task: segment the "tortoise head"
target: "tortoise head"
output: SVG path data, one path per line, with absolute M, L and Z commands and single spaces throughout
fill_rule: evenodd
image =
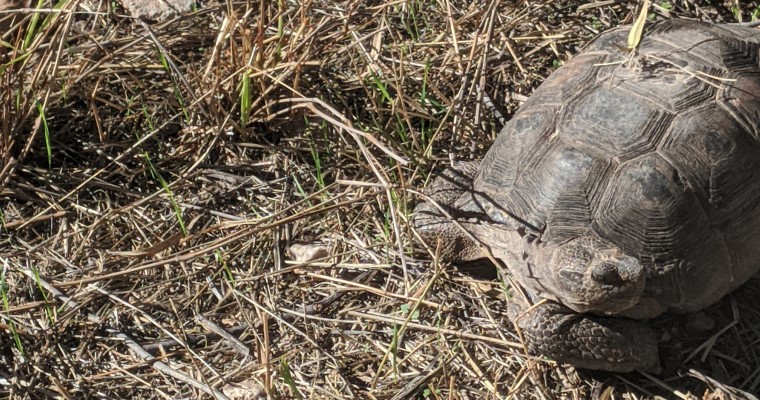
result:
M 605 314 L 615 314 L 630 308 L 638 303 L 644 288 L 646 278 L 645 270 L 638 259 L 627 255 L 619 248 L 600 239 L 584 236 L 558 245 L 543 246 L 539 249 L 535 261 L 538 267 L 546 271 L 545 282 L 560 302 L 575 311 Z

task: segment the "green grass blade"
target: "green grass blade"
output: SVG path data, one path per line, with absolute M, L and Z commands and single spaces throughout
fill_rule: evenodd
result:
M 182 217 L 182 213 L 181 209 L 174 196 L 169 185 L 153 165 L 147 152 L 144 152 L 143 155 L 147 163 L 152 176 L 152 177 L 158 181 L 162 188 L 169 198 L 171 204 L 178 223 L 183 234 L 183 235 L 187 236 L 188 232 L 185 225 Z
M 10 329 L 12 337 L 13 336 L 15 345 L 18 351 L 23 355 L 23 345 L 17 332 L 15 328 L 15 324 L 11 318 L 9 313 L 10 308 L 8 292 L 8 286 L 6 278 L 7 264 L 5 264 L 2 269 L 0 273 L 0 296 L 2 299 L 7 321 L 8 321 L 8 326 Z
M 54 324 L 55 318 L 52 310 L 50 307 L 49 303 L 47 290 L 42 286 L 40 279 L 39 272 L 35 266 L 31 265 L 30 269 L 33 274 L 36 285 L 42 296 L 45 307 L 45 312 L 50 324 Z
M 292 376 L 291 371 L 286 359 L 283 356 L 280 360 L 280 372 L 285 382 L 290 388 L 295 399 L 303 399 L 302 395 L 298 389 Z
M 242 78 L 240 96 L 241 120 L 241 125 L 243 126 L 247 125 L 249 117 L 249 112 L 251 105 L 250 81 L 250 77 L 247 71 L 242 74 Z
M 37 101 L 36 104 L 37 109 L 42 122 L 44 133 L 45 142 L 47 155 L 48 166 L 51 167 L 52 165 L 52 158 L 51 143 L 50 138 L 49 129 L 46 118 L 44 109 L 41 102 Z

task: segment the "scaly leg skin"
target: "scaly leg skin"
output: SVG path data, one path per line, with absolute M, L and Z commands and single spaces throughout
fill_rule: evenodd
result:
M 430 202 L 425 201 L 416 206 L 413 219 L 413 224 L 426 243 L 434 249 L 438 246 L 441 259 L 447 262 L 468 261 L 482 257 L 479 245 L 463 232 L 462 229 Z M 471 189 L 473 180 L 478 170 L 480 161 L 460 162 L 453 167 L 447 168 L 425 188 L 425 194 L 453 217 L 457 218 L 458 210 L 453 207 L 455 202 L 466 192 Z
M 636 370 L 657 373 L 661 371 L 659 360 L 656 334 L 641 321 L 618 318 L 596 316 L 578 313 L 554 302 L 546 302 L 530 309 L 517 302 L 509 304 L 509 317 L 522 331 L 530 355 L 540 355 L 581 368 L 619 372 L 630 372 Z

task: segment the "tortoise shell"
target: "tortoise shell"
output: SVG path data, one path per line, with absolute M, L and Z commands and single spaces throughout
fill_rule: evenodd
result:
M 606 32 L 544 82 L 504 128 L 485 157 L 473 183 L 473 191 L 491 197 L 484 209 L 493 221 L 518 220 L 537 231 L 543 244 L 559 244 L 586 235 L 598 236 L 641 262 L 647 279 L 638 306 L 626 311 L 629 316 L 651 317 L 667 309 L 686 312 L 708 306 L 745 281 L 760 268 L 760 32 L 753 29 L 680 20 L 651 25 L 634 53 L 625 49 L 628 27 Z M 555 268 L 551 265 L 518 264 L 509 266 L 520 282 L 538 296 L 564 302 L 531 268 Z

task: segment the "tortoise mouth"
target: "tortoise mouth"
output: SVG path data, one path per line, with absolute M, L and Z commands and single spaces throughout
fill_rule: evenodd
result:
M 639 302 L 640 296 L 636 295 L 616 295 L 618 294 L 596 298 L 590 302 L 585 299 L 571 298 L 560 298 L 560 302 L 564 305 L 573 310 L 580 313 L 586 313 L 602 315 L 624 315 L 627 310 L 634 308 Z

